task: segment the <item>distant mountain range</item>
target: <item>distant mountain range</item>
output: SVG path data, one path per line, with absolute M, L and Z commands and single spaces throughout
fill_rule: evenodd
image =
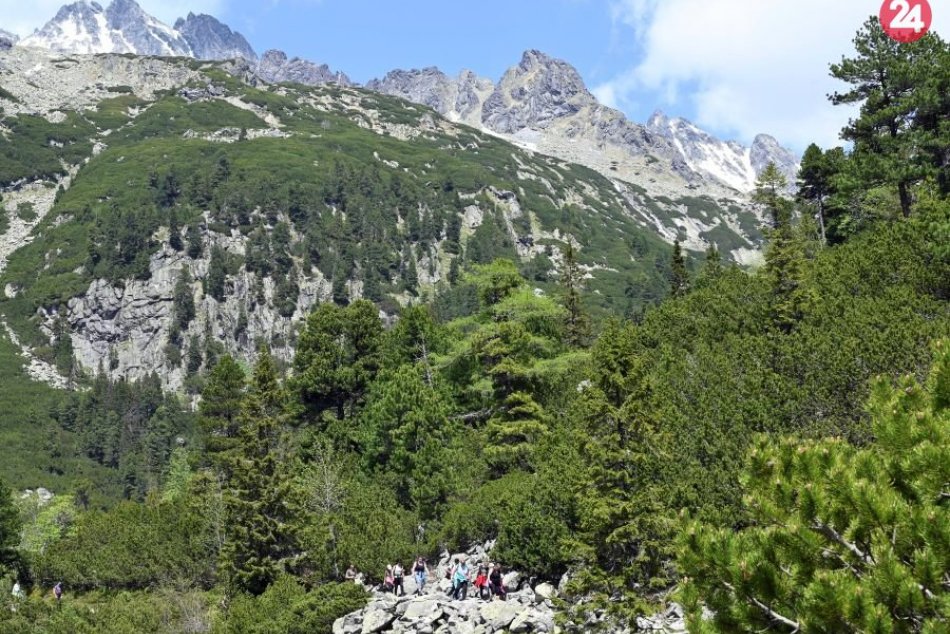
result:
M 723 141 L 685 120 L 658 112 L 644 125 L 629 120 L 623 113 L 601 104 L 585 85 L 574 66 L 532 49 L 496 83 L 467 70 L 452 78 L 433 66 L 419 70 L 395 70 L 365 85 L 370 89 L 431 107 L 448 118 L 503 137 L 523 147 L 587 166 L 613 178 L 639 183 L 654 195 L 675 196 L 691 191 L 718 197 L 733 197 L 750 192 L 763 167 L 772 161 L 794 182 L 799 159 L 772 137 L 761 133 L 748 148 L 734 141 Z M 63 6 L 46 25 L 22 40 L 0 31 L 0 48 L 14 46 L 39 47 L 65 54 L 125 53 L 153 56 L 181 56 L 207 60 L 243 59 L 250 73 L 269 83 L 291 82 L 309 85 L 332 83 L 355 85 L 345 73 L 273 49 L 259 56 L 244 36 L 211 16 L 190 13 L 170 26 L 147 14 L 134 0 L 114 0 L 106 7 L 90 0 L 82 0 Z

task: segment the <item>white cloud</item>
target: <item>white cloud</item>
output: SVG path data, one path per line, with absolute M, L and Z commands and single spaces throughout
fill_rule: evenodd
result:
M 0 28 L 25 37 L 51 19 L 62 6 L 73 0 L 0 0 Z M 220 17 L 227 4 L 227 0 L 137 0 L 146 12 L 171 25 L 179 17 L 184 17 L 190 11 L 196 13 L 207 13 Z M 102 6 L 107 6 L 111 0 L 98 0 Z
M 849 0 L 837 2 L 819 0 L 616 0 L 612 5 L 613 19 L 642 46 L 642 57 L 637 65 L 596 89 L 600 94 L 610 95 L 621 107 L 640 91 L 653 90 L 664 97 L 671 112 L 695 110 L 696 123 L 726 135 L 733 134 L 748 142 L 758 132 L 767 132 L 799 150 L 813 140 L 827 146 L 838 143 L 837 135 L 852 111 L 830 105 L 825 95 L 844 87 L 828 75 L 828 64 L 852 52 L 851 40 L 863 21 L 880 8 L 879 0 Z M 950 6 L 935 7 L 934 30 L 944 33 L 950 30 Z

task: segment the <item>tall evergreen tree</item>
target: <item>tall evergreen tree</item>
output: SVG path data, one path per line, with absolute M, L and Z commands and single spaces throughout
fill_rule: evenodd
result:
M 578 581 L 603 597 L 634 596 L 637 586 L 661 587 L 669 581 L 670 572 L 667 568 L 672 522 L 669 512 L 664 510 L 661 491 L 662 437 L 658 424 L 663 415 L 651 403 L 652 389 L 644 359 L 638 354 L 634 327 L 613 321 L 608 324 L 592 350 L 593 383 L 584 390 L 578 412 L 583 422 L 582 456 L 586 468 L 577 494 L 581 521 L 578 550 L 592 566 Z M 608 609 L 623 609 L 614 599 L 606 602 Z M 606 575 L 594 574 L 595 570 L 608 571 Z
M 502 410 L 489 420 L 485 429 L 485 457 L 497 477 L 515 470 L 532 471 L 535 463 L 535 452 L 548 432 L 548 421 L 544 410 L 529 393 L 522 391 L 515 391 L 506 398 Z
M 224 301 L 226 286 L 226 255 L 223 249 L 219 247 L 213 247 L 212 249 L 207 276 L 205 280 L 205 292 L 218 301 Z
M 12 492 L 1 479 L 0 482 L 0 570 L 5 572 L 11 570 L 19 564 L 19 554 L 18 549 L 20 542 L 20 535 L 21 523 L 19 513 L 13 499 Z
M 294 361 L 294 387 L 309 414 L 319 421 L 324 412 L 332 413 L 341 421 L 362 403 L 367 388 L 379 369 L 383 328 L 376 308 L 370 301 L 360 300 L 344 308 L 330 304 L 321 304 L 308 318 L 299 340 Z
M 678 238 L 674 243 L 671 264 L 670 293 L 672 297 L 679 297 L 683 295 L 688 291 L 690 282 L 685 258 Z
M 579 267 L 576 251 L 572 242 L 568 241 L 563 253 L 563 260 L 561 278 L 563 301 L 566 311 L 564 340 L 567 345 L 574 347 L 580 347 L 586 344 L 590 336 L 590 320 L 584 309 L 581 294 L 583 286 L 583 275 Z
M 853 39 L 857 55 L 831 65 L 831 75 L 850 85 L 850 90 L 829 96 L 834 105 L 860 104 L 860 114 L 842 130 L 842 138 L 855 144 L 849 166 L 851 190 L 862 191 L 881 184 L 897 188 L 902 213 L 905 217 L 910 215 L 913 203 L 912 186 L 937 170 L 934 161 L 943 162 L 946 156 L 943 148 L 937 150 L 937 156 L 919 150 L 923 146 L 932 147 L 933 135 L 948 129 L 937 120 L 947 118 L 947 110 L 941 111 L 940 101 L 946 107 L 946 97 L 939 95 L 940 81 L 921 81 L 932 74 L 948 73 L 949 65 L 944 43 L 933 32 L 914 43 L 899 43 L 889 37 L 881 27 L 876 17 L 870 17 Z M 921 120 L 917 119 L 918 112 L 926 115 Z
M 187 248 L 186 252 L 189 258 L 196 259 L 202 257 L 204 249 L 200 226 L 201 225 L 195 224 L 189 227 L 187 235 Z
M 836 192 L 835 178 L 840 171 L 844 158 L 844 154 L 840 147 L 824 152 L 815 144 L 811 144 L 804 153 L 799 169 L 796 198 L 802 202 L 810 203 L 814 205 L 821 235 L 822 243 L 827 243 L 827 236 L 826 223 L 828 216 L 828 206 L 829 200 Z
M 224 356 L 212 370 L 204 387 L 198 409 L 198 421 L 202 434 L 206 453 L 220 466 L 223 466 L 223 456 L 236 445 L 240 426 L 240 415 L 244 395 L 246 378 L 243 370 L 231 356 Z
M 222 570 L 230 584 L 229 589 L 260 595 L 281 574 L 292 568 L 297 554 L 294 515 L 290 491 L 290 474 L 281 451 L 281 426 L 286 402 L 272 357 L 266 349 L 261 349 L 251 383 L 242 408 L 239 441 L 231 461 L 224 507 L 228 518 L 226 539 L 222 551 Z
M 454 467 L 447 458 L 447 451 L 455 431 L 454 426 L 448 419 L 444 398 L 428 383 L 422 370 L 409 364 L 382 375 L 374 384 L 366 408 L 360 417 L 365 446 L 363 457 L 370 469 L 390 480 L 402 503 L 415 508 L 426 517 L 436 517 L 447 501 L 449 474 Z
M 183 266 L 179 273 L 174 290 L 173 297 L 173 309 L 175 325 L 182 331 L 186 330 L 195 316 L 196 309 L 191 284 L 192 280 L 187 268 Z
M 173 207 L 169 212 L 169 246 L 177 252 L 181 252 L 184 246 L 182 239 L 181 232 L 176 210 Z
M 755 202 L 763 206 L 772 218 L 772 228 L 776 229 L 790 221 L 790 205 L 783 195 L 788 184 L 786 178 L 778 169 L 774 162 L 770 162 L 759 175 L 755 184 L 755 190 L 752 197 Z

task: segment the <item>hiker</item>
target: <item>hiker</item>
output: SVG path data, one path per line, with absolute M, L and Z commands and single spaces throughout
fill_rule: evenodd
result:
M 460 564 L 460 560 L 455 557 L 453 565 L 446 569 L 445 574 L 445 578 L 451 582 L 447 594 L 449 596 L 454 596 L 456 588 L 455 573 L 458 568 Z
M 499 597 L 503 600 L 505 600 L 507 595 L 507 591 L 504 586 L 501 564 L 496 564 L 489 575 L 489 586 L 492 596 Z
M 486 600 L 490 598 L 491 594 L 488 585 L 488 574 L 489 570 L 488 566 L 483 563 L 479 563 L 476 578 L 474 582 L 474 587 L 476 588 L 479 598 Z
M 387 565 L 383 585 L 383 590 L 388 593 L 394 589 L 394 582 L 393 569 L 391 565 Z
M 394 583 L 393 588 L 393 594 L 397 596 L 402 595 L 404 597 L 405 593 L 403 584 L 404 580 L 404 569 L 401 563 L 396 563 L 393 568 Z
M 354 564 L 351 563 L 346 571 L 344 576 L 345 580 L 349 581 L 358 582 L 358 572 Z
M 429 571 L 427 567 L 425 558 L 421 556 L 418 556 L 413 569 L 417 587 L 416 594 L 422 595 Z
M 60 601 L 63 593 L 62 582 L 57 582 L 53 589 L 53 594 L 58 603 Z
M 468 586 L 470 581 L 470 569 L 466 561 L 462 560 L 456 567 L 453 575 L 454 589 L 452 595 L 453 599 L 458 599 L 461 594 L 461 600 L 465 600 L 467 597 Z

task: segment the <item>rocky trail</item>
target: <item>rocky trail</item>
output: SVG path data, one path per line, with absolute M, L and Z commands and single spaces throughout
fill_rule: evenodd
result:
M 372 589 L 372 597 L 365 608 L 338 619 L 333 626 L 333 634 L 370 634 L 388 632 L 414 634 L 493 634 L 505 632 L 518 633 L 552 633 L 578 631 L 576 626 L 568 630 L 556 619 L 558 598 L 562 593 L 567 579 L 561 579 L 560 589 L 547 582 L 533 583 L 516 571 L 506 572 L 504 582 L 508 592 L 507 599 L 479 597 L 477 589 L 470 588 L 466 599 L 453 599 L 450 595 L 451 584 L 445 577 L 445 572 L 457 557 L 465 557 L 472 567 L 473 577 L 479 561 L 489 562 L 488 548 L 478 547 L 463 555 L 443 555 L 423 591 L 419 594 L 414 576 L 406 576 L 404 582 L 405 595 L 396 596 L 392 593 Z M 687 632 L 681 607 L 673 603 L 666 611 L 651 617 L 639 617 L 633 627 L 619 627 L 607 625 L 601 621 L 602 615 L 592 616 L 590 621 L 579 626 L 581 631 L 596 630 L 610 634 L 632 634 L 636 632 L 653 632 L 659 634 L 679 634 Z

